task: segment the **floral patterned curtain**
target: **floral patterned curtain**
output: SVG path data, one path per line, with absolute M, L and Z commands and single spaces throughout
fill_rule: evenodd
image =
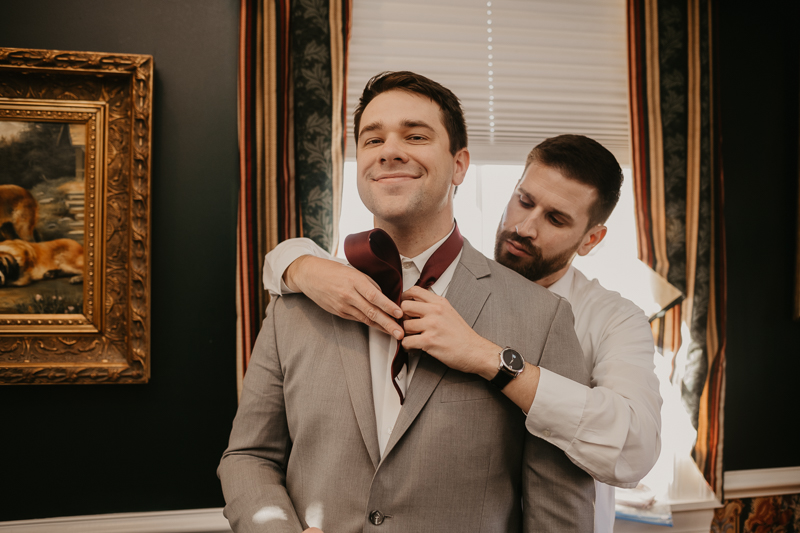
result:
M 781 495 L 726 500 L 723 507 L 715 509 L 714 516 L 711 525 L 711 533 L 765 533 L 769 532 L 784 533 L 800 533 L 800 513 L 796 510 L 800 509 L 800 494 Z
M 630 110 L 634 182 L 640 259 L 682 292 L 687 298 L 653 322 L 654 337 L 661 352 L 675 357 L 682 342 L 689 342 L 685 365 L 674 359 L 674 380 L 680 382 L 684 404 L 698 433 L 692 455 L 709 483 L 721 497 L 723 427 L 722 423 L 725 380 L 725 315 L 726 286 L 723 185 L 718 87 L 715 80 L 714 0 L 628 0 Z M 681 339 L 681 323 L 688 325 L 689 339 Z
M 261 284 L 264 255 L 282 240 L 300 236 L 309 237 L 328 250 L 336 249 L 338 238 L 336 228 L 340 210 L 345 134 L 345 86 L 351 5 L 350 0 L 241 0 L 238 107 L 240 166 L 239 216 L 237 228 L 237 346 L 239 386 L 249 361 L 250 353 L 263 319 L 268 297 Z

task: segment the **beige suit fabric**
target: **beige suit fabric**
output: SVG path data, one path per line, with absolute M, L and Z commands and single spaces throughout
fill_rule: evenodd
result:
M 218 471 L 226 501 L 225 514 L 236 532 L 301 532 L 311 523 L 327 533 L 352 532 L 548 532 L 593 531 L 594 484 L 592 478 L 568 460 L 563 452 L 525 431 L 525 415 L 497 389 L 478 376 L 449 369 L 434 358 L 423 353 L 381 461 L 373 402 L 366 326 L 328 314 L 301 294 L 274 298 L 256 343 L 231 436 Z M 569 303 L 478 253 L 465 241 L 462 256 L 446 295 L 451 304 L 478 333 L 498 344 L 516 347 L 528 361 L 588 385 L 589 375 L 574 329 Z M 378 526 L 368 519 L 374 510 L 386 516 Z

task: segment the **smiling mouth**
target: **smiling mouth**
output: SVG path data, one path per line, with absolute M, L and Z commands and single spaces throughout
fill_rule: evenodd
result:
M 374 178 L 375 181 L 382 182 L 395 182 L 400 181 L 417 179 L 420 176 L 416 176 L 405 174 L 394 174 L 388 175 L 381 176 Z

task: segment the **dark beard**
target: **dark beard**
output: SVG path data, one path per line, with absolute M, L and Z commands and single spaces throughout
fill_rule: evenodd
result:
M 555 257 L 544 258 L 540 248 L 530 243 L 528 239 L 520 236 L 515 232 L 498 229 L 495 246 L 494 257 L 497 262 L 515 271 L 531 281 L 536 282 L 560 270 L 569 264 L 580 243 L 579 241 L 574 248 L 568 249 Z M 505 245 L 506 240 L 512 241 L 518 246 L 530 254 L 530 257 L 520 257 L 512 254 L 506 250 Z

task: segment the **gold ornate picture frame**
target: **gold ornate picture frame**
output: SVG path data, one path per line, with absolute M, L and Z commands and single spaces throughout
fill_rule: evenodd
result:
M 150 179 L 152 119 L 153 56 L 0 48 L 0 384 L 113 383 L 145 383 L 150 378 Z

